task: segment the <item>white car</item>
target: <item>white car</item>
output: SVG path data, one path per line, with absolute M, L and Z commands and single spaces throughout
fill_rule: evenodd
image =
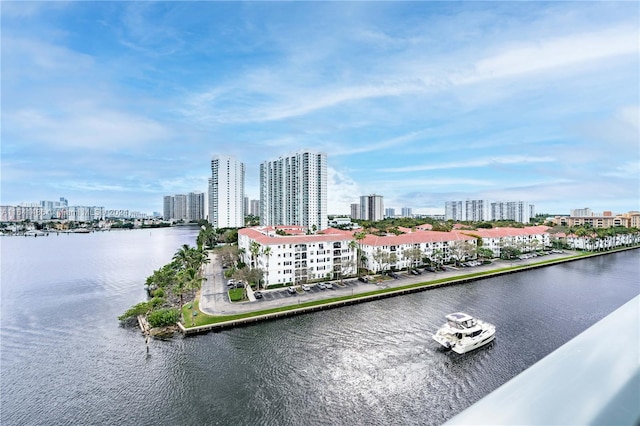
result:
M 302 287 L 303 290 L 306 291 L 310 291 L 310 286 L 306 284 L 303 284 Z
M 333 289 L 333 285 L 331 283 L 327 282 L 326 281 L 325 286 L 328 289 Z

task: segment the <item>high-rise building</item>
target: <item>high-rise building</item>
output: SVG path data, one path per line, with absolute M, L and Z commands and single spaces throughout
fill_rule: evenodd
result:
M 214 228 L 238 228 L 244 226 L 244 205 L 245 167 L 244 163 L 237 161 L 233 156 L 214 155 L 211 161 L 211 166 L 212 176 L 209 180 L 209 221 Z
M 524 201 L 509 201 L 507 202 L 494 202 L 490 204 L 491 214 L 489 219 L 494 221 L 503 220 L 511 220 L 522 223 L 529 223 L 531 217 L 531 213 L 535 212 L 534 206 Z
M 490 220 L 490 205 L 489 201 L 483 200 L 467 200 L 465 201 L 451 201 L 445 202 L 445 220 L 464 221 L 473 221 L 478 222 Z
M 260 215 L 260 200 L 250 200 L 250 211 L 249 213 L 254 216 L 259 217 Z
M 490 205 L 489 201 L 483 200 L 465 200 L 465 219 L 462 220 L 476 222 L 481 222 L 489 220 L 489 209 Z
M 401 216 L 405 218 L 409 218 L 413 216 L 412 212 L 412 208 L 408 207 L 404 207 L 402 208 L 401 209 Z
M 395 217 L 395 208 L 385 208 L 385 212 L 384 216 L 387 218 L 391 218 Z
M 192 192 L 187 195 L 187 219 L 189 222 L 194 221 L 198 221 L 204 219 L 204 213 L 205 197 L 204 193 L 200 192 L 196 193 Z
M 297 225 L 320 230 L 327 228 L 327 158 L 325 153 L 304 150 L 270 161 L 263 162 L 260 166 L 260 221 L 262 225 Z
M 374 194 L 369 195 L 360 197 L 360 219 L 370 221 L 372 222 L 384 220 L 384 211 L 383 196 Z
M 589 217 L 594 216 L 594 215 L 590 208 L 583 208 L 581 209 L 574 209 L 570 210 L 570 216 L 575 217 Z
M 481 221 L 488 221 L 511 220 L 522 223 L 529 223 L 530 218 L 534 216 L 535 209 L 533 204 L 522 201 L 502 201 L 490 202 L 486 200 L 467 200 L 465 201 L 451 201 L 445 202 L 445 220 L 483 222 Z
M 359 213 L 360 211 L 360 205 L 357 203 L 352 203 L 350 206 L 351 213 L 350 215 L 351 219 L 360 219 Z
M 163 219 L 166 220 L 170 220 L 173 218 L 174 206 L 174 200 L 173 196 L 164 196 L 163 199 Z
M 445 204 L 445 220 L 461 221 L 466 220 L 466 216 L 463 207 L 463 201 L 446 201 Z

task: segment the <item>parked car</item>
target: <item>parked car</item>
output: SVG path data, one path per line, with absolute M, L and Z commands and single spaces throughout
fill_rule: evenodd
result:
M 292 294 L 295 294 L 296 292 L 296 291 L 295 287 L 291 287 L 293 286 L 289 287 L 288 288 L 288 292 Z
M 431 266 L 427 266 L 426 268 L 425 266 L 425 270 L 426 270 L 430 272 L 436 272 L 436 269 L 435 268 Z
M 417 270 L 413 269 L 411 269 L 410 272 L 411 274 L 416 275 L 420 275 L 420 274 Z
M 306 284 L 303 284 L 302 287 L 303 290 L 306 291 L 310 291 L 310 286 Z
M 256 299 L 260 299 L 263 298 L 263 294 L 259 291 L 255 291 L 257 292 L 254 292 L 254 296 Z
M 326 282 L 325 285 L 326 288 L 329 289 L 333 289 L 333 285 L 329 282 Z
M 366 277 L 358 277 L 358 280 L 364 283 L 368 283 L 368 278 Z
M 318 286 L 316 287 L 322 290 L 326 289 L 326 285 L 323 283 L 319 283 L 315 286 Z
M 398 274 L 392 271 L 388 273 L 388 275 L 395 279 L 399 279 L 401 277 Z

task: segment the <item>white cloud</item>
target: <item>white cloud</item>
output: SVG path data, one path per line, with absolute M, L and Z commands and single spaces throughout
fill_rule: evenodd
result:
M 112 110 L 96 108 L 88 108 L 83 110 L 69 111 L 58 116 L 39 110 L 20 110 L 6 114 L 7 122 L 11 123 L 8 132 L 21 140 L 40 145 L 44 145 L 59 149 L 83 148 L 87 150 L 104 151 L 111 151 L 124 148 L 132 148 L 143 145 L 153 141 L 163 140 L 171 136 L 171 131 L 163 125 L 149 118 Z
M 339 213 L 350 213 L 350 204 L 359 202 L 359 197 L 362 195 L 360 187 L 356 182 L 347 175 L 331 167 L 327 167 L 327 180 L 328 188 L 327 192 L 328 200 L 328 214 Z
M 514 45 L 493 56 L 489 56 L 476 62 L 473 72 L 463 74 L 455 77 L 451 80 L 457 84 L 467 84 L 489 79 L 507 78 L 530 73 L 545 71 L 557 68 L 565 67 L 588 61 L 602 60 L 621 55 L 637 54 L 640 50 L 637 28 L 625 28 L 611 29 L 594 33 L 585 33 L 542 40 Z
M 502 157 L 492 157 L 461 161 L 423 165 L 378 169 L 382 172 L 393 172 L 391 173 L 437 170 L 478 167 L 485 167 L 495 165 L 512 165 L 537 163 L 556 162 L 555 158 L 548 156 L 542 157 L 520 156 L 504 156 Z

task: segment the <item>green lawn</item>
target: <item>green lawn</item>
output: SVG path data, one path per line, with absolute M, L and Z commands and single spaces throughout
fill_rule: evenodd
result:
M 280 312 L 301 308 L 326 304 L 334 302 L 360 298 L 372 295 L 388 293 L 400 290 L 422 287 L 426 287 L 437 284 L 464 279 L 478 277 L 539 265 L 553 263 L 557 263 L 571 259 L 585 256 L 589 253 L 581 253 L 575 256 L 552 260 L 546 260 L 526 265 L 516 265 L 487 271 L 471 273 L 458 276 L 440 279 L 398 287 L 374 290 L 369 292 L 332 298 L 306 302 L 298 304 L 276 308 L 245 313 L 235 315 L 213 316 L 202 313 L 199 309 L 199 304 L 198 300 L 192 303 L 188 303 L 183 307 L 183 311 L 185 320 L 184 328 L 211 324 Z M 192 315 L 195 311 L 196 315 Z

